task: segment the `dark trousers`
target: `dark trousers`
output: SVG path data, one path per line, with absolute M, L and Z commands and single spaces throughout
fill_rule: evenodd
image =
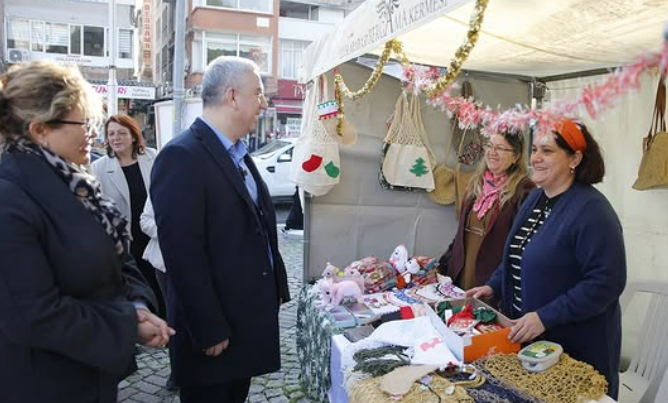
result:
M 220 384 L 201 386 L 182 386 L 180 390 L 180 399 L 181 403 L 244 403 L 248 395 L 250 386 L 251 379 L 238 380 Z
M 296 229 L 299 230 L 303 230 L 303 213 L 300 199 L 298 190 L 297 188 L 293 196 L 293 203 L 291 209 L 287 218 L 285 226 L 286 230 Z
M 131 254 L 135 259 L 137 266 L 141 273 L 147 281 L 153 292 L 159 305 L 155 308 L 159 311 L 153 313 L 164 318 L 166 317 L 166 306 L 163 293 L 156 277 L 156 270 L 151 264 L 142 258 L 143 251 L 145 250 L 147 243 L 132 242 L 131 247 Z

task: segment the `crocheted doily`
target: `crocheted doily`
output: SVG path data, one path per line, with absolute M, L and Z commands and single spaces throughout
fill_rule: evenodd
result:
M 349 403 L 396 403 L 397 401 L 379 388 L 379 378 L 369 378 L 360 380 L 353 385 L 350 391 L 349 398 Z M 439 395 L 441 403 L 475 403 L 463 388 L 456 386 L 453 394 L 446 394 L 446 388 L 453 385 L 449 381 L 437 376 L 433 376 L 429 385 L 433 391 Z M 401 400 L 402 403 L 436 403 L 438 400 L 437 396 L 427 388 L 417 383 L 415 383 L 410 390 Z
M 576 360 L 563 353 L 558 363 L 545 371 L 536 373 L 528 371 L 523 368 L 516 354 L 495 354 L 478 361 L 474 364 L 482 366 L 493 376 L 502 380 L 522 391 L 548 403 L 576 403 L 584 401 L 600 399 L 607 391 L 608 385 L 606 379 L 590 365 Z

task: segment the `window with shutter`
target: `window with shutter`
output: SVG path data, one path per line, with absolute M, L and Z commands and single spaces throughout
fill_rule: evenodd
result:
M 7 49 L 30 49 L 30 24 L 28 20 L 18 19 L 9 19 L 7 25 Z
M 44 45 L 45 33 L 44 22 L 38 21 L 31 21 L 31 40 L 32 50 L 39 52 L 44 52 Z
M 118 34 L 118 57 L 125 59 L 132 59 L 132 47 L 133 31 L 128 29 L 119 29 Z
M 45 38 L 46 52 L 52 53 L 68 54 L 69 36 L 69 28 L 67 24 L 53 23 L 46 23 L 45 30 Z

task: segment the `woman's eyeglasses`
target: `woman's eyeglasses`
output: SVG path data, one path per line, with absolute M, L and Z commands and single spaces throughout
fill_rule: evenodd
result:
M 69 124 L 82 126 L 86 129 L 86 133 L 90 133 L 95 129 L 95 125 L 94 121 L 90 119 L 86 119 L 85 121 L 79 121 L 59 119 L 56 119 L 45 122 L 48 124 Z
M 512 149 L 497 145 L 493 145 L 488 143 L 483 146 L 483 147 L 486 152 L 490 152 L 493 151 L 499 153 L 510 152 L 514 152 L 514 150 Z

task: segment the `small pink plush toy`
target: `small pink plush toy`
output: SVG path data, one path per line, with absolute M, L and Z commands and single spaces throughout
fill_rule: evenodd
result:
M 339 306 L 344 299 L 350 299 L 359 302 L 363 302 L 362 293 L 359 287 L 355 282 L 348 280 L 344 280 L 338 283 L 325 281 L 321 286 L 322 294 L 322 300 L 326 305 Z
M 364 293 L 364 279 L 358 270 L 350 267 L 342 270 L 332 265 L 328 262 L 326 267 L 322 274 L 323 278 L 329 281 L 334 283 L 338 283 L 344 281 L 352 281 L 358 285 L 362 293 Z

